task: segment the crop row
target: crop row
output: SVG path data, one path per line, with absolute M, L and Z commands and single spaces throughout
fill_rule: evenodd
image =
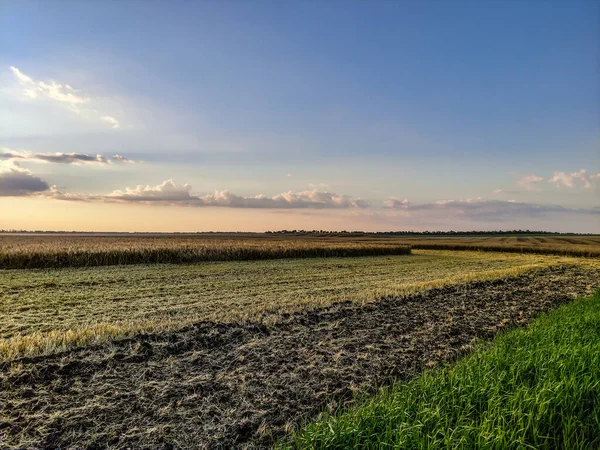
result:
M 430 242 L 417 243 L 413 242 L 410 244 L 413 249 L 430 250 L 467 251 L 479 251 L 498 252 L 521 253 L 567 256 L 582 257 L 600 257 L 600 247 L 589 247 L 585 248 L 573 246 L 547 246 L 543 247 L 537 246 L 496 245 L 469 244 L 451 243 L 428 243 Z
M 189 263 L 211 261 L 234 261 L 321 257 L 346 257 L 396 255 L 407 255 L 411 253 L 411 246 L 394 244 L 349 243 L 282 242 L 216 241 L 179 245 L 175 242 L 172 247 L 161 245 L 144 245 L 140 243 L 129 247 L 123 246 L 115 248 L 109 244 L 104 248 L 98 244 L 87 248 L 63 246 L 52 246 L 0 248 L 0 269 L 20 269 L 103 266 L 114 265 L 168 263 Z

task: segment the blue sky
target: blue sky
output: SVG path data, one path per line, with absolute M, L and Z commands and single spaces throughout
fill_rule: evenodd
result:
M 600 232 L 600 39 L 600 5 L 594 1 L 432 1 L 355 1 L 93 2 L 3 2 L 0 8 L 0 137 L 5 190 L 0 183 L 0 206 L 13 209 L 7 224 L 21 228 L 62 227 L 59 213 L 54 221 L 32 219 L 24 211 L 43 202 L 48 211 L 67 209 L 82 201 L 91 215 L 110 209 L 108 229 L 120 229 L 120 216 L 131 204 L 148 214 L 180 213 L 192 231 L 198 220 L 228 214 L 223 223 L 230 227 L 229 216 L 254 214 L 251 229 L 274 229 L 309 216 L 316 228 L 361 226 L 369 229 L 537 227 Z M 46 160 L 39 154 L 123 155 L 133 163 Z M 8 189 L 9 184 L 35 179 L 42 180 L 49 189 Z M 227 191 L 242 200 L 216 196 L 215 191 Z M 259 204 L 253 199 L 261 194 L 274 201 Z M 410 201 L 390 208 L 390 199 Z M 167 195 L 163 181 L 174 180 Z

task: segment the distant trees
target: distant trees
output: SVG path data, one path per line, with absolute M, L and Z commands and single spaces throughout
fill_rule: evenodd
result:
M 303 230 L 284 230 L 275 231 L 267 231 L 266 234 L 308 234 L 351 235 L 360 235 L 403 236 L 456 236 L 479 235 L 570 235 L 593 235 L 593 233 L 563 233 L 546 231 L 526 230 L 502 230 L 480 231 L 476 230 L 464 231 L 431 231 L 427 230 L 423 231 L 385 231 L 379 232 L 349 231 L 345 230 L 339 231 L 313 230 L 309 231 Z
M 123 235 L 258 235 L 262 234 L 273 235 L 333 235 L 356 236 L 459 236 L 486 235 L 548 235 L 559 236 L 563 235 L 592 236 L 597 235 L 593 233 L 564 233 L 544 231 L 528 230 L 503 230 L 481 231 L 476 230 L 464 231 L 456 231 L 452 230 L 448 231 L 384 231 L 380 232 L 350 231 L 346 230 L 338 231 L 316 230 L 289 230 L 267 231 L 263 233 L 239 231 L 235 232 L 220 232 L 216 231 L 198 232 L 106 232 L 80 231 L 54 231 L 34 230 L 0 229 L 0 234 L 15 233 L 24 234 L 28 233 L 35 234 L 87 234 L 91 235 L 100 234 Z

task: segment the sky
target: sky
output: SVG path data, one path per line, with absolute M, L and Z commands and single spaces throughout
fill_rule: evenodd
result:
M 288 229 L 362 230 L 535 230 L 600 233 L 600 3 L 593 0 L 465 1 L 461 0 L 395 1 L 173 1 L 0 1 L 0 229 L 108 231 L 258 231 Z

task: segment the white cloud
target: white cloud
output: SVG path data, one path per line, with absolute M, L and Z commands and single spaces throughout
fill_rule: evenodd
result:
M 582 169 L 576 172 L 569 173 L 557 170 L 551 178 L 545 179 L 534 174 L 522 176 L 517 182 L 518 185 L 530 191 L 541 191 L 541 183 L 545 181 L 554 184 L 558 187 L 579 188 L 589 189 L 595 186 L 596 181 L 594 180 L 600 179 L 600 172 L 595 174 L 589 173 L 584 169 Z M 502 194 L 516 194 L 520 192 L 516 191 L 497 189 L 493 193 Z
M 517 182 L 517 184 L 528 190 L 532 191 L 536 191 L 540 190 L 538 184 L 544 180 L 543 178 L 533 174 L 527 175 L 520 178 Z
M 390 199 L 386 199 L 383 203 L 383 208 L 398 209 L 408 209 L 411 204 L 410 200 L 405 199 L 401 200 L 396 198 L 388 198 Z
M 48 99 L 66 105 L 74 113 L 79 114 L 83 105 L 91 103 L 92 99 L 88 96 L 81 94 L 81 91 L 74 88 L 68 84 L 61 84 L 54 81 L 45 82 L 36 80 L 20 71 L 17 67 L 10 66 L 10 69 L 18 81 L 22 88 L 22 95 L 30 99 Z M 119 128 L 120 124 L 116 118 L 107 115 L 101 116 L 94 110 L 89 109 L 86 111 L 98 117 L 98 119 L 107 123 L 114 129 Z
M 342 194 L 309 190 L 298 192 L 286 192 L 272 196 L 260 195 L 249 197 L 240 196 L 225 190 L 204 195 L 192 194 L 192 187 L 188 184 L 178 185 L 171 180 L 167 180 L 156 186 L 140 185 L 134 188 L 127 188 L 123 190 L 117 190 L 107 195 L 68 194 L 54 190 L 47 195 L 59 199 L 89 201 L 99 200 L 109 202 L 132 203 L 161 204 L 192 206 L 213 206 L 237 208 L 261 208 L 284 209 L 306 208 L 319 209 L 337 209 L 364 208 L 368 206 L 366 202 L 356 198 Z
M 118 120 L 111 116 L 102 116 L 101 119 L 105 122 L 109 123 L 112 127 L 112 128 L 116 128 L 115 129 L 120 127 L 120 124 Z
M 0 158 L 23 160 L 38 162 L 42 162 L 66 164 L 83 164 L 90 163 L 94 164 L 129 163 L 136 162 L 119 155 L 115 155 L 111 157 L 104 157 L 101 155 L 90 155 L 82 153 L 36 153 L 23 151 L 19 151 L 2 148 L 0 151 Z
M 132 163 L 141 162 L 139 161 L 135 161 L 127 158 L 120 155 L 115 155 L 111 157 L 112 162 L 113 161 L 123 163 Z
M 42 192 L 48 190 L 49 186 L 45 181 L 34 175 L 28 170 L 20 166 L 17 161 L 0 161 L 0 196 L 24 196 Z
M 13 66 L 9 66 L 11 70 L 20 83 L 24 88 L 24 93 L 27 97 L 36 98 L 39 96 L 43 96 L 59 102 L 66 103 L 72 105 L 77 105 L 87 103 L 91 100 L 89 97 L 78 95 L 76 90 L 75 90 L 69 85 L 63 85 L 53 81 L 48 83 L 42 81 L 36 82 L 30 77 L 24 74 L 17 68 Z
M 511 195 L 518 194 L 521 192 L 514 190 L 509 190 L 499 189 L 495 189 L 493 192 L 493 193 L 498 194 L 504 194 Z
M 600 178 L 600 173 L 594 174 L 588 174 L 586 170 L 582 169 L 577 172 L 568 173 L 562 172 L 555 172 L 553 177 L 548 180 L 548 182 L 556 184 L 557 187 L 562 187 L 562 186 L 570 188 L 581 187 L 590 189 L 593 185 L 593 180 Z
M 17 78 L 19 81 L 25 84 L 35 84 L 35 83 L 32 78 L 24 74 L 17 68 L 13 66 L 10 66 L 10 68 L 13 73 Z
M 90 102 L 91 98 L 78 95 L 74 90 L 55 82 L 51 82 L 48 84 L 42 81 L 38 83 L 38 91 L 40 92 L 49 98 L 54 100 L 72 105 L 78 105 Z
M 301 207 L 305 206 L 312 207 L 337 208 L 346 208 L 363 207 L 367 206 L 365 202 L 359 199 L 347 195 L 327 192 L 323 192 L 313 189 L 295 193 L 291 191 L 276 195 L 270 199 L 281 207 Z
M 188 184 L 177 186 L 172 180 L 168 180 L 156 186 L 147 186 L 139 185 L 135 188 L 127 188 L 124 190 L 117 190 L 108 195 L 107 198 L 111 198 L 117 200 L 128 201 L 151 202 L 157 201 L 179 203 L 193 201 L 197 199 L 190 194 L 192 187 Z

